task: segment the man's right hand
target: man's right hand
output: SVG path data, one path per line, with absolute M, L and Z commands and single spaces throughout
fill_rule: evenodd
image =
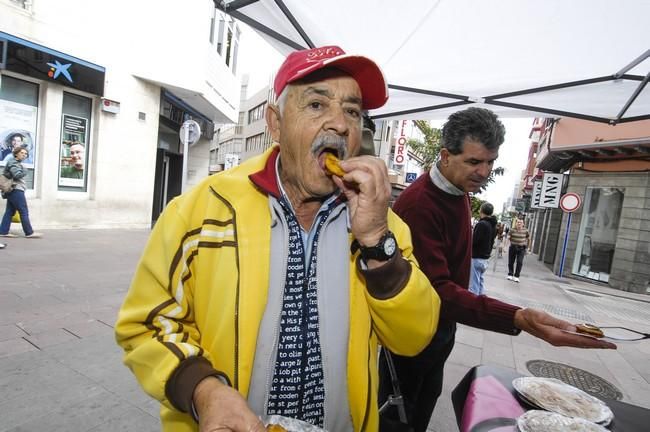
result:
M 514 317 L 514 323 L 516 327 L 550 343 L 555 346 L 566 346 L 583 348 L 617 349 L 616 345 L 610 342 L 601 339 L 597 339 L 574 334 L 577 330 L 575 325 L 563 320 L 556 318 L 549 314 L 543 311 L 530 308 L 526 308 L 517 310 Z
M 264 432 L 265 428 L 261 420 L 248 406 L 246 401 L 239 392 L 223 383 L 215 377 L 208 377 L 199 382 L 194 391 L 193 398 L 195 408 L 199 418 L 199 432 L 233 431 L 238 432 Z

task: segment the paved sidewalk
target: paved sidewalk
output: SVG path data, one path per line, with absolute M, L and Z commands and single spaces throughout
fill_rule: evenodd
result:
M 574 348 L 556 347 L 524 333 L 514 337 L 459 325 L 455 347 L 446 366 L 444 388 L 430 425 L 430 430 L 438 432 L 458 432 L 449 394 L 469 369 L 477 364 L 491 364 L 513 368 L 523 374 L 531 375 L 525 364 L 530 360 L 546 360 L 579 368 L 599 376 L 615 386 L 623 395 L 623 401 L 650 409 L 650 340 L 632 343 L 619 344 L 617 350 L 583 350 Z M 592 322 L 603 326 L 608 325 L 624 326 L 650 334 L 650 296 L 628 293 L 572 279 L 557 277 L 533 255 L 525 257 L 520 284 L 507 280 L 507 250 L 503 258 L 491 259 L 486 276 L 487 295 L 521 306 L 542 309 L 560 318 L 573 322 Z
M 115 345 L 112 326 L 149 232 L 112 230 L 68 231 L 45 231 L 42 239 L 11 238 L 2 240 L 9 245 L 0 254 L 0 431 L 97 432 L 127 431 L 146 432 L 159 431 L 158 404 L 141 391 L 130 372 L 121 362 L 122 351 Z
M 158 404 L 143 393 L 128 370 L 121 363 L 122 352 L 114 342 L 112 325 L 148 235 L 149 230 L 47 230 L 43 239 L 2 239 L 10 245 L 0 254 L 0 431 L 97 432 L 121 431 L 146 432 L 159 430 Z M 609 381 L 623 393 L 624 401 L 650 408 L 650 341 L 621 345 L 618 351 L 588 351 L 565 348 L 556 348 L 527 335 L 512 337 L 460 326 L 456 346 L 447 365 L 445 390 L 436 409 L 431 426 L 437 432 L 457 432 L 449 393 L 471 366 L 483 363 L 503 365 L 527 374 L 526 361 L 533 359 L 543 359 L 575 366 L 591 372 Z M 495 273 L 491 264 L 487 274 L 487 288 L 490 295 L 521 305 L 538 307 L 575 322 L 592 321 L 602 325 L 613 323 L 650 332 L 650 296 L 633 295 L 568 279 L 559 279 L 537 261 L 536 256 L 530 255 L 525 260 L 521 283 L 505 281 L 505 260 L 498 260 Z

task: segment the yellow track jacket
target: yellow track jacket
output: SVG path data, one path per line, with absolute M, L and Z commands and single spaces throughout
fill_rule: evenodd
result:
M 167 383 L 178 367 L 202 356 L 215 369 L 227 375 L 233 386 L 247 398 L 259 327 L 265 309 L 269 275 L 271 217 L 267 194 L 251 182 L 249 175 L 264 170 L 268 159 L 277 151 L 277 147 L 237 167 L 209 177 L 188 192 L 169 203 L 153 230 L 119 314 L 115 330 L 117 342 L 125 351 L 124 361 L 147 393 L 161 402 L 162 430 L 170 432 L 197 431 L 198 426 L 189 414 L 180 411 L 166 392 Z M 387 300 L 375 298 L 367 291 L 365 278 L 357 269 L 356 256 L 350 255 L 349 306 L 350 323 L 347 363 L 348 397 L 355 431 L 376 431 L 378 427 L 377 390 L 378 386 L 377 355 L 379 341 L 393 352 L 403 355 L 414 355 L 427 346 L 437 328 L 440 300 L 430 283 L 416 265 L 408 228 L 394 213 L 389 212 L 389 228 L 395 235 L 403 257 L 412 269 L 403 290 Z

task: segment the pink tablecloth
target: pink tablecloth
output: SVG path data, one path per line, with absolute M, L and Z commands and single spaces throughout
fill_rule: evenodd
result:
M 516 427 L 512 423 L 512 419 L 516 418 L 525 412 L 520 404 L 507 388 L 505 388 L 494 376 L 485 376 L 476 378 L 471 384 L 465 402 L 460 428 L 460 432 L 471 432 L 474 427 L 479 424 L 488 420 L 495 420 L 496 424 L 488 430 L 492 432 L 508 432 L 515 431 Z M 500 418 L 505 420 L 506 425 L 499 427 L 497 422 Z

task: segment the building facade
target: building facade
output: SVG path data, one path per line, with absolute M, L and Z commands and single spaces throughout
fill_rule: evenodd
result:
M 559 120 L 546 120 L 541 131 L 540 150 L 536 157 L 536 168 L 540 170 L 536 176 L 538 180 L 547 172 L 563 173 L 562 193 L 576 193 L 583 203 L 572 215 L 570 221 L 567 213 L 558 208 L 541 208 L 531 211 L 530 225 L 534 232 L 534 251 L 556 274 L 632 292 L 650 294 L 650 182 L 650 121 L 638 121 L 613 126 L 581 120 L 564 118 Z
M 239 164 L 240 162 L 263 152 L 271 146 L 272 139 L 266 127 L 265 112 L 268 104 L 273 102 L 274 94 L 269 84 L 253 94 L 249 94 L 248 77 L 243 76 L 240 95 L 241 101 L 237 123 L 223 125 L 217 129 L 218 137 L 210 151 L 210 172 L 215 173 Z
M 181 192 L 184 176 L 183 165 L 186 160 L 185 178 L 187 186 L 195 184 L 209 174 L 209 152 L 216 125 L 237 121 L 239 98 L 236 70 L 240 31 L 235 21 L 216 10 L 211 0 L 160 3 L 150 0 L 135 2 L 88 2 L 80 0 L 44 1 L 0 0 L 0 151 L 8 152 L 17 134 L 31 153 L 25 164 L 29 171 L 27 197 L 32 221 L 36 228 L 148 227 L 154 222 L 168 201 Z M 191 118 L 201 125 L 201 136 L 185 153 L 178 134 L 182 123 Z

